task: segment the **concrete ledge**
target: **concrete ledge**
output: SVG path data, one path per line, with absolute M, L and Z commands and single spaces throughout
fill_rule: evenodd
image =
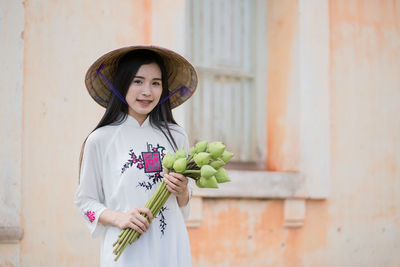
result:
M 0 226 L 0 243 L 18 243 L 23 238 L 24 230 L 22 227 L 18 226 Z
M 231 182 L 222 184 L 219 184 L 219 189 L 201 189 L 196 187 L 193 195 L 205 198 L 250 198 L 273 199 L 303 198 L 307 198 L 306 191 L 305 193 L 303 180 L 298 173 L 292 172 L 277 172 L 255 171 L 246 171 L 228 170 L 229 177 L 231 178 Z
M 202 189 L 195 187 L 192 202 L 190 215 L 186 223 L 187 227 L 192 228 L 200 227 L 202 219 L 202 202 L 204 198 L 218 198 L 261 199 L 283 199 L 285 204 L 284 209 L 285 218 L 284 219 L 284 226 L 289 228 L 298 227 L 302 227 L 304 223 L 306 212 L 305 200 L 309 197 L 305 188 L 305 184 L 304 180 L 299 173 L 293 172 L 277 172 L 255 171 L 246 171 L 228 170 L 228 174 L 231 180 L 229 183 L 219 184 L 219 189 Z

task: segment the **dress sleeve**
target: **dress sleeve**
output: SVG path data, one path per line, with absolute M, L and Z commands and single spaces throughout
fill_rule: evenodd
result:
M 80 213 L 83 217 L 85 222 L 89 229 L 92 237 L 95 238 L 99 236 L 104 232 L 105 228 L 98 220 L 100 215 L 106 208 L 104 204 L 104 194 L 102 185 L 101 156 L 98 148 L 95 142 L 91 141 L 90 135 L 86 142 L 83 154 L 80 173 L 80 183 L 76 192 L 74 201 L 78 208 Z
M 192 197 L 193 192 L 192 179 L 189 178 L 188 188 L 189 196 L 189 200 L 186 206 L 179 207 L 185 220 L 189 218 L 190 210 L 190 201 Z M 184 131 L 183 133 L 184 133 L 183 147 L 185 148 L 187 154 L 188 152 L 189 154 L 189 143 L 187 135 Z M 180 148 L 179 146 L 178 148 Z

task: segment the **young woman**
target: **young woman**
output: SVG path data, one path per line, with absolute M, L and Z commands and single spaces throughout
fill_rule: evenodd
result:
M 106 108 L 105 114 L 96 127 L 86 140 L 81 155 L 80 183 L 75 196 L 75 201 L 93 237 L 101 236 L 101 266 L 141 266 L 186 267 L 191 265 L 189 240 L 183 218 L 188 214 L 190 194 L 187 178 L 178 173 L 163 174 L 161 160 L 168 151 L 172 153 L 182 147 L 188 148 L 188 139 L 184 130 L 174 122 L 171 110 L 185 101 L 194 93 L 197 83 L 197 77 L 193 66 L 177 53 L 163 48 L 151 46 L 134 46 L 115 50 L 99 58 L 89 69 L 86 75 L 86 87 L 95 101 Z M 158 215 L 152 213 L 144 206 L 163 178 L 172 194 Z M 117 262 L 114 261 L 113 246 L 121 230 L 129 227 L 143 234 L 141 237 L 126 248 Z M 149 222 L 143 215 L 148 214 Z

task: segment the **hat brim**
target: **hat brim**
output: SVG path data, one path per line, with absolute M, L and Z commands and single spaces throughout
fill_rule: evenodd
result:
M 139 45 L 120 48 L 107 53 L 95 61 L 89 68 L 85 77 L 85 85 L 91 97 L 100 105 L 107 108 L 112 93 L 112 89 L 108 85 L 106 81 L 98 74 L 99 69 L 101 66 L 101 74 L 105 76 L 109 82 L 113 83 L 113 78 L 120 59 L 127 53 L 136 50 L 143 49 L 152 51 L 158 53 L 163 60 L 167 75 L 167 80 L 170 94 L 181 88 L 187 88 L 184 94 L 174 93 L 169 99 L 171 108 L 174 108 L 180 105 L 193 95 L 196 89 L 198 80 L 196 72 L 194 68 L 184 57 L 173 51 L 162 47 L 154 46 Z

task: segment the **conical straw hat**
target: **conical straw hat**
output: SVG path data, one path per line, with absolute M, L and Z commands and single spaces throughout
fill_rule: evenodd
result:
M 137 46 L 130 46 L 114 50 L 102 56 L 91 65 L 86 74 L 85 81 L 86 86 L 89 93 L 94 100 L 103 107 L 107 107 L 107 105 L 113 92 L 108 82 L 112 84 L 119 60 L 127 53 L 135 50 L 144 49 L 156 52 L 161 56 L 167 73 L 168 78 L 167 78 L 170 96 L 169 99 L 171 108 L 175 108 L 187 100 L 195 92 L 198 80 L 196 72 L 193 66 L 183 57 L 175 52 L 168 49 L 156 46 L 141 45 Z M 101 77 L 98 73 L 101 72 Z M 103 76 L 107 79 L 105 80 L 102 76 Z

